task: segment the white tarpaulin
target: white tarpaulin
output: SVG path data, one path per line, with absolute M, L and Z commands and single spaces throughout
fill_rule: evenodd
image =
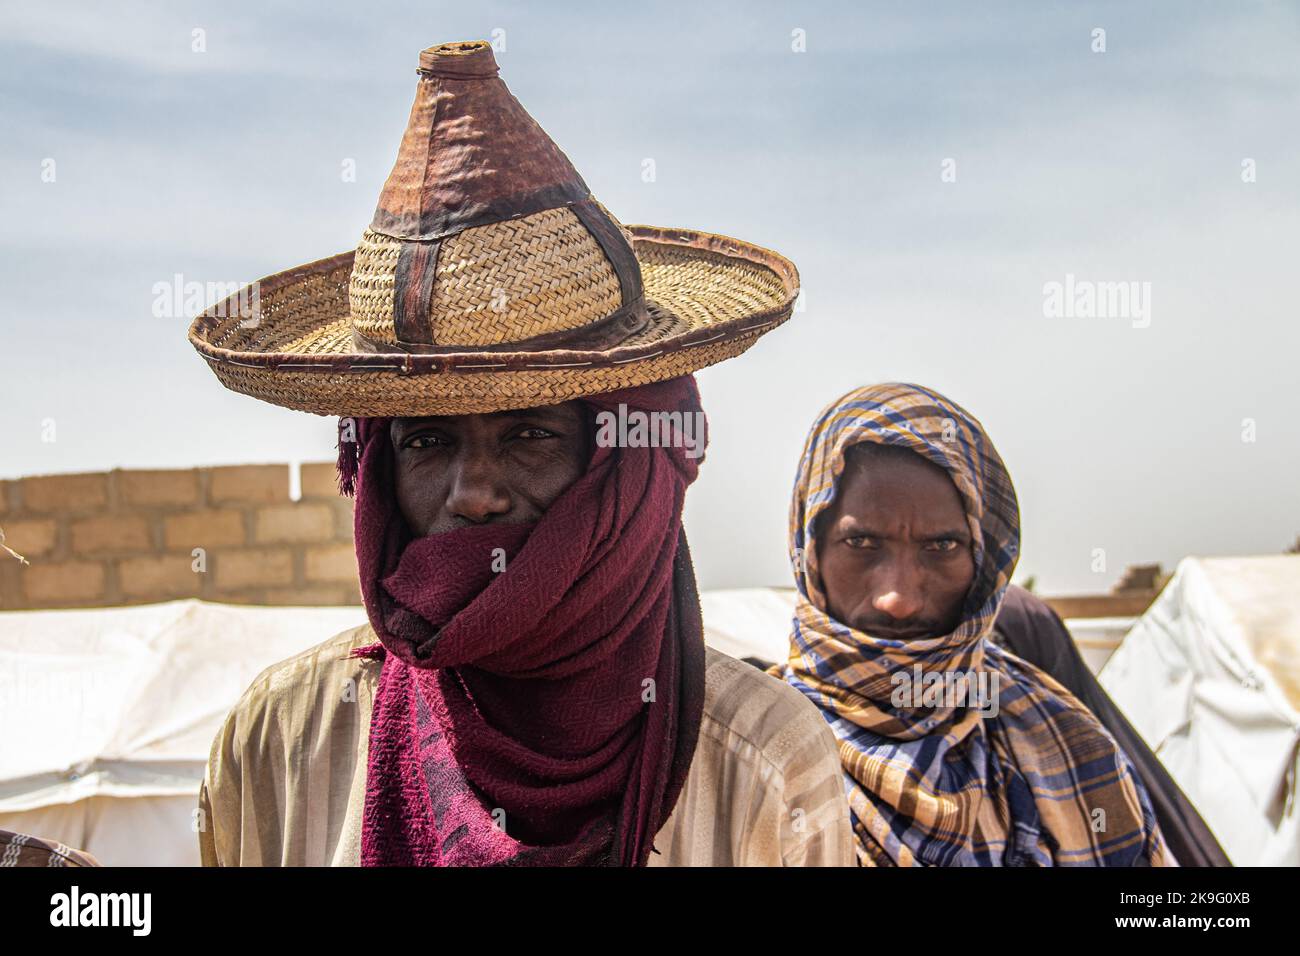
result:
M 708 591 L 702 592 L 700 597 L 706 644 L 721 652 L 738 659 L 750 657 L 773 663 L 783 663 L 788 659 L 791 624 L 797 593 L 792 589 L 764 588 Z
M 233 703 L 261 670 L 365 620 L 360 607 L 272 608 L 220 605 L 189 600 L 133 608 L 0 612 L 0 827 L 87 849 L 107 865 L 196 865 L 198 861 L 195 812 L 199 785 L 212 740 Z M 1106 685 L 1198 806 L 1235 860 L 1297 860 L 1294 792 L 1300 640 L 1299 559 L 1256 559 L 1264 569 L 1244 574 L 1241 563 L 1196 562 L 1197 574 L 1218 567 L 1216 583 L 1190 586 L 1195 614 L 1175 601 L 1165 619 L 1144 619 L 1145 638 L 1135 630 L 1107 668 Z M 784 661 L 795 592 L 784 588 L 703 592 L 701 598 L 707 644 L 732 656 Z M 1163 604 L 1189 588 L 1187 564 L 1161 599 Z M 1240 685 L 1247 673 L 1260 683 L 1251 690 Z M 1230 754 L 1236 775 L 1222 773 Z
M 0 828 L 60 841 L 93 854 L 105 865 L 198 865 L 196 797 L 212 741 L 237 698 L 263 669 L 366 620 L 361 607 L 273 608 L 224 605 L 188 600 L 131 608 L 0 612 Z M 730 655 L 784 659 L 793 596 L 775 590 L 708 592 L 701 595 L 707 643 Z
M 1295 803 L 1300 737 L 1300 556 L 1185 559 L 1161 595 L 1125 638 L 1099 675 L 1100 681 L 1203 816 L 1235 865 L 1300 865 L 1300 834 Z
M 128 608 L 0 613 L 0 828 L 52 839 L 92 853 L 105 865 L 198 865 L 196 796 L 212 741 L 233 703 L 261 670 L 366 619 L 359 607 L 313 608 L 236 607 L 190 600 Z

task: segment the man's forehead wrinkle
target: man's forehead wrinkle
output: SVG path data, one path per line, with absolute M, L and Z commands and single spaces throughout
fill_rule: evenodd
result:
M 879 537 L 889 537 L 890 532 L 905 524 L 912 538 L 954 537 L 950 533 L 954 527 L 961 527 L 960 538 L 969 538 L 970 530 L 966 526 L 966 512 L 960 492 L 947 473 L 928 462 L 935 470 L 926 469 L 909 479 L 899 471 L 898 464 L 907 462 L 906 457 L 877 468 L 862 467 L 846 471 L 826 512 L 828 519 L 839 525 L 851 524 L 856 528 L 867 527 Z M 943 476 L 942 504 L 938 507 L 922 506 L 912 493 L 938 490 L 932 483 Z
M 912 446 L 863 441 L 854 443 L 845 449 L 845 470 L 864 471 L 892 465 L 911 466 L 919 466 L 925 470 L 942 474 L 952 482 L 951 467 L 945 467 Z
M 841 485 L 854 478 L 859 482 L 878 480 L 881 473 L 893 469 L 909 469 L 935 477 L 942 476 L 961 500 L 961 490 L 952 472 L 915 450 L 898 446 L 880 445 L 872 443 L 860 443 L 849 447 L 845 460 L 845 467 L 840 479 Z M 878 451 L 854 453 L 854 449 L 870 448 Z
M 835 521 L 838 530 L 850 532 L 864 536 L 890 539 L 903 527 L 907 530 L 909 538 L 923 540 L 955 539 L 966 540 L 970 535 L 969 528 L 952 524 L 951 519 L 941 518 L 930 522 L 931 513 L 923 510 L 905 517 L 894 511 L 881 512 L 875 509 L 865 513 L 847 509 L 838 515 Z
M 876 502 L 872 501 L 864 508 L 846 507 L 835 516 L 836 524 L 844 528 L 851 528 L 861 533 L 885 536 L 900 526 L 906 526 L 916 537 L 969 537 L 970 529 L 964 525 L 964 515 L 938 516 L 932 511 L 920 508 L 910 509 L 905 515 L 900 509 L 876 507 Z M 954 519 L 962 519 L 962 524 L 954 523 Z

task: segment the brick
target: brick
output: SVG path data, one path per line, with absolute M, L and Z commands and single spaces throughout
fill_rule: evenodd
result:
M 101 473 L 41 476 L 22 479 L 21 488 L 25 510 L 36 512 L 88 511 L 102 509 L 107 503 L 107 475 Z
M 28 519 L 0 523 L 0 529 L 4 534 L 4 545 L 28 559 L 48 554 L 54 550 L 57 542 L 57 522 L 53 519 Z M 0 552 L 0 560 L 14 560 L 7 554 Z
M 122 559 L 118 565 L 119 584 L 123 594 L 130 598 L 161 599 L 186 596 L 197 596 L 201 591 L 205 574 L 193 570 L 192 559 L 189 555 L 161 555 Z
M 354 541 L 354 513 L 352 501 L 346 498 L 340 498 L 330 503 L 335 515 L 335 538 L 340 541 L 350 542 Z
M 335 582 L 349 584 L 357 580 L 358 574 L 354 547 L 345 543 L 327 546 L 309 547 L 305 553 L 305 577 L 310 582 Z
M 334 536 L 334 514 L 327 504 L 298 504 L 263 508 L 257 510 L 254 520 L 254 541 L 258 543 L 303 542 L 330 541 Z
M 77 554 L 86 554 L 110 552 L 136 552 L 153 550 L 153 543 L 148 520 L 141 515 L 106 515 L 74 521 L 71 526 L 71 550 Z
M 249 503 L 275 503 L 288 501 L 289 475 L 287 464 L 220 467 L 210 469 L 209 500 L 214 503 L 234 502 Z
M 337 585 L 310 585 L 293 588 L 278 588 L 268 589 L 265 593 L 265 603 L 272 605 L 287 606 L 339 606 L 360 603 L 359 593 L 355 598 L 347 588 Z
M 262 591 L 241 589 L 233 591 L 216 591 L 211 594 L 211 599 L 227 604 L 253 606 L 263 605 L 267 603 L 264 599 Z
M 300 489 L 302 498 L 341 498 L 337 485 L 336 462 L 323 462 L 321 463 L 303 463 L 300 469 Z
M 223 550 L 216 555 L 216 588 L 223 590 L 291 584 L 293 577 L 292 553 L 287 549 L 241 549 L 237 550 Z
M 195 546 L 207 549 L 243 545 L 245 541 L 243 512 L 232 509 L 209 509 L 168 516 L 164 520 L 164 545 L 166 549 L 191 551 Z
M 115 473 L 119 498 L 123 504 L 141 506 L 170 506 L 193 505 L 199 500 L 199 485 L 197 472 L 193 470 L 123 470 Z
M 19 580 L 23 566 L 6 553 L 0 550 L 0 609 L 9 610 L 23 607 L 27 604 L 22 598 Z
M 93 600 L 104 596 L 105 568 L 101 563 L 83 562 L 64 562 L 55 564 L 34 564 L 23 569 L 22 578 L 23 594 L 31 606 Z

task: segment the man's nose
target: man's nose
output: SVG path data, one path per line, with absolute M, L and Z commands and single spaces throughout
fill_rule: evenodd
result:
M 500 515 L 508 514 L 513 504 L 501 470 L 489 455 L 478 453 L 468 453 L 458 457 L 454 464 L 445 507 L 450 516 L 476 524 L 485 523 Z
M 924 607 L 920 569 L 913 566 L 908 561 L 896 561 L 883 571 L 883 576 L 875 582 L 874 596 L 871 602 L 874 608 L 898 621 L 910 619 L 920 614 Z

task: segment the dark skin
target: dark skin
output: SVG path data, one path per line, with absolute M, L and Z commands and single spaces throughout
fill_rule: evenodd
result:
M 401 512 L 413 536 L 422 536 L 488 523 L 522 523 L 536 520 L 586 469 L 592 452 L 593 432 L 587 411 L 581 402 L 571 401 L 558 405 L 481 414 L 396 418 L 389 429 L 394 451 L 396 495 Z
M 958 627 L 963 603 L 975 575 L 971 535 L 958 491 L 943 468 L 907 449 L 865 444 L 850 447 L 834 501 L 818 518 L 816 541 L 818 568 L 831 617 L 855 629 L 880 638 L 906 640 L 943 636 Z

